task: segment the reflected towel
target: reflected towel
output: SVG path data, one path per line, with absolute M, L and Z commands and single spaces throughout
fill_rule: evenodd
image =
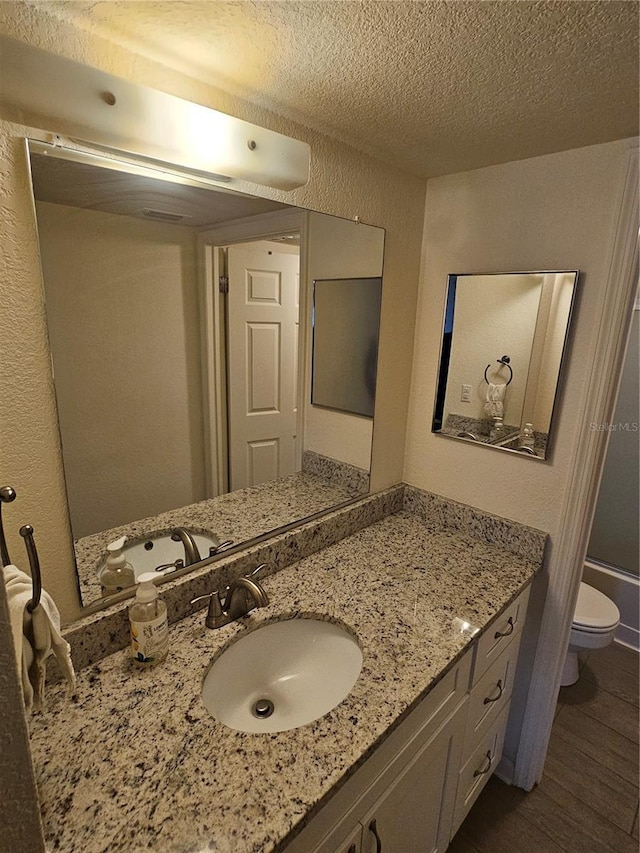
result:
M 504 414 L 504 407 L 503 402 L 507 387 L 506 383 L 500 384 L 488 383 L 486 395 L 486 401 L 484 409 L 490 417 L 502 417 Z
M 75 675 L 71 658 L 69 645 L 60 635 L 60 615 L 53 600 L 43 589 L 40 603 L 32 613 L 26 608 L 33 596 L 32 578 L 13 565 L 7 565 L 3 570 L 17 667 L 21 675 L 24 700 L 27 712 L 41 709 L 43 705 L 47 659 L 53 654 L 68 684 L 70 695 L 75 687 Z

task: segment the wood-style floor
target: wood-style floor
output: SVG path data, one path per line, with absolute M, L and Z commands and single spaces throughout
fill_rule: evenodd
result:
M 579 681 L 571 687 L 561 689 L 543 779 L 530 794 L 506 785 L 494 777 L 488 783 L 448 849 L 448 853 L 638 853 L 640 847 L 638 822 L 639 788 L 639 691 L 638 654 L 621 646 L 614 645 L 586 654 Z

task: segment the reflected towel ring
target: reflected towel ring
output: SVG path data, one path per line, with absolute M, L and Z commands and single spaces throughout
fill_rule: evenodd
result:
M 510 384 L 513 378 L 513 371 L 510 365 L 510 356 L 505 355 L 495 361 L 500 364 L 504 365 L 508 368 L 510 375 L 508 380 L 506 383 L 507 387 Z M 487 373 L 491 365 L 492 364 L 488 364 L 485 369 L 484 374 L 485 383 L 490 384 L 487 375 Z

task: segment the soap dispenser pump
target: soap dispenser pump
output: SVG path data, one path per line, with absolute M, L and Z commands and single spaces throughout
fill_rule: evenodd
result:
M 101 593 L 102 597 L 110 595 L 136 584 L 134 568 L 127 561 L 122 549 L 126 542 L 126 535 L 106 545 L 108 554 L 104 565 L 99 574 L 99 578 L 101 586 Z

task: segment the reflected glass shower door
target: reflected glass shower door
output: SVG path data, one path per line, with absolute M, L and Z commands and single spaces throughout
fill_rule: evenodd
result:
M 608 426 L 611 432 L 603 475 L 587 553 L 589 558 L 612 568 L 638 576 L 640 572 L 638 547 L 639 537 L 639 471 L 640 467 L 639 440 L 639 325 L 640 311 L 637 304 L 633 314 L 631 335 L 624 365 L 619 396 L 613 420 Z

